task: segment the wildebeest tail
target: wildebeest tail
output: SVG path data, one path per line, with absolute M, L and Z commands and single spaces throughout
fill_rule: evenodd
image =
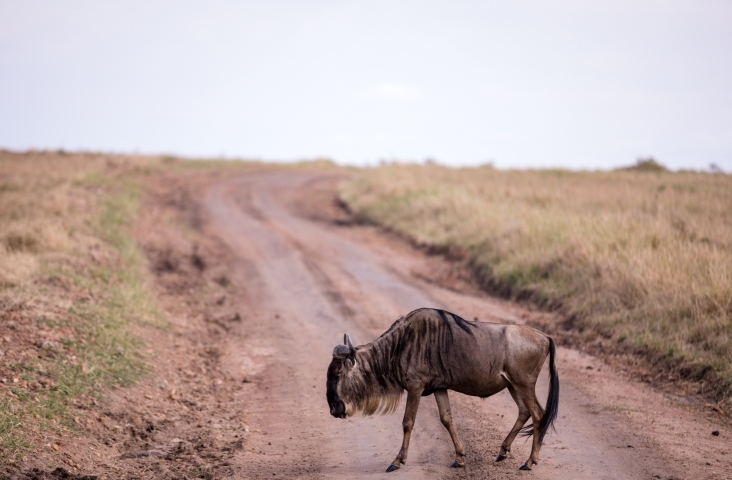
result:
M 543 438 L 550 428 L 554 429 L 553 424 L 558 414 L 559 392 L 559 379 L 555 364 L 556 348 L 553 339 L 549 337 L 550 345 L 549 350 L 550 386 L 544 413 L 540 421 L 539 436 L 539 443 L 543 444 Z M 520 429 L 523 436 L 533 436 L 533 424 Z

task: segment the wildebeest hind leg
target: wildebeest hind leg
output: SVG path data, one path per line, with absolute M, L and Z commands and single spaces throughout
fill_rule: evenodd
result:
M 387 469 L 386 472 L 391 472 L 399 468 L 401 464 L 405 464 L 408 454 L 409 441 L 414 424 L 421 396 L 423 389 L 418 390 L 412 390 L 408 391 L 407 399 L 403 423 L 403 431 L 404 433 L 402 446 L 399 453 L 396 458 Z
M 526 463 L 519 469 L 524 470 L 530 470 L 533 465 L 537 464 L 541 445 L 540 440 L 540 428 L 541 418 L 544 412 L 537 399 L 534 390 L 526 393 L 529 398 L 525 400 L 530 410 L 533 424 L 533 437 L 532 448 L 530 456 Z
M 504 440 L 500 449 L 499 454 L 496 459 L 496 463 L 506 459 L 511 447 L 512 443 L 528 419 L 531 415 L 531 412 L 521 397 L 517 393 L 515 389 L 511 384 L 508 388 L 511 395 L 518 407 L 519 411 L 517 420 L 507 436 Z
M 434 394 L 438 407 L 441 422 L 449 432 L 455 447 L 456 455 L 455 461 L 451 466 L 452 468 L 463 467 L 465 454 L 463 446 L 458 437 L 453 424 L 448 394 L 447 390 L 441 389 L 443 390 L 436 390 Z

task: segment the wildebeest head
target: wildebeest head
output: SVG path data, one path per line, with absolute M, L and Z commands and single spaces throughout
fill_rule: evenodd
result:
M 337 418 L 346 418 L 347 414 L 346 404 L 340 397 L 338 389 L 339 383 L 344 376 L 354 367 L 356 361 L 355 356 L 356 350 L 349 336 L 344 333 L 344 345 L 339 345 L 334 348 L 332 360 L 328 368 L 327 377 L 327 388 L 326 393 L 331 415 Z

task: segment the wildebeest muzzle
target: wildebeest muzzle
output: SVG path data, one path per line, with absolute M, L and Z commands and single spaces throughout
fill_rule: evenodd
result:
M 337 418 L 346 418 L 346 411 L 344 403 L 340 400 L 336 400 L 338 401 L 330 405 L 330 414 Z

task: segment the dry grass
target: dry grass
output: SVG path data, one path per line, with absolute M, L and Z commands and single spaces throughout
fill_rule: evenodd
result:
M 0 151 L 0 458 L 10 461 L 74 426 L 67 414 L 68 404 L 85 399 L 100 398 L 107 388 L 130 383 L 144 371 L 144 363 L 139 353 L 139 343 L 126 328 L 131 321 L 154 321 L 155 304 L 144 282 L 142 257 L 127 233 L 127 224 L 137 208 L 140 191 L 134 179 L 160 164 L 159 159 L 85 154 L 32 153 L 20 154 Z
M 463 252 L 486 288 L 511 296 L 528 296 L 546 305 L 562 305 L 572 320 L 563 326 L 582 333 L 584 339 L 614 350 L 640 353 L 656 364 L 699 382 L 700 392 L 719 397 L 732 395 L 732 188 L 731 176 L 688 172 L 674 173 L 658 169 L 634 169 L 610 172 L 526 171 L 499 171 L 488 167 L 457 169 L 426 165 L 390 165 L 362 171 L 340 188 L 339 197 L 359 219 L 387 227 L 420 245 L 443 251 Z

